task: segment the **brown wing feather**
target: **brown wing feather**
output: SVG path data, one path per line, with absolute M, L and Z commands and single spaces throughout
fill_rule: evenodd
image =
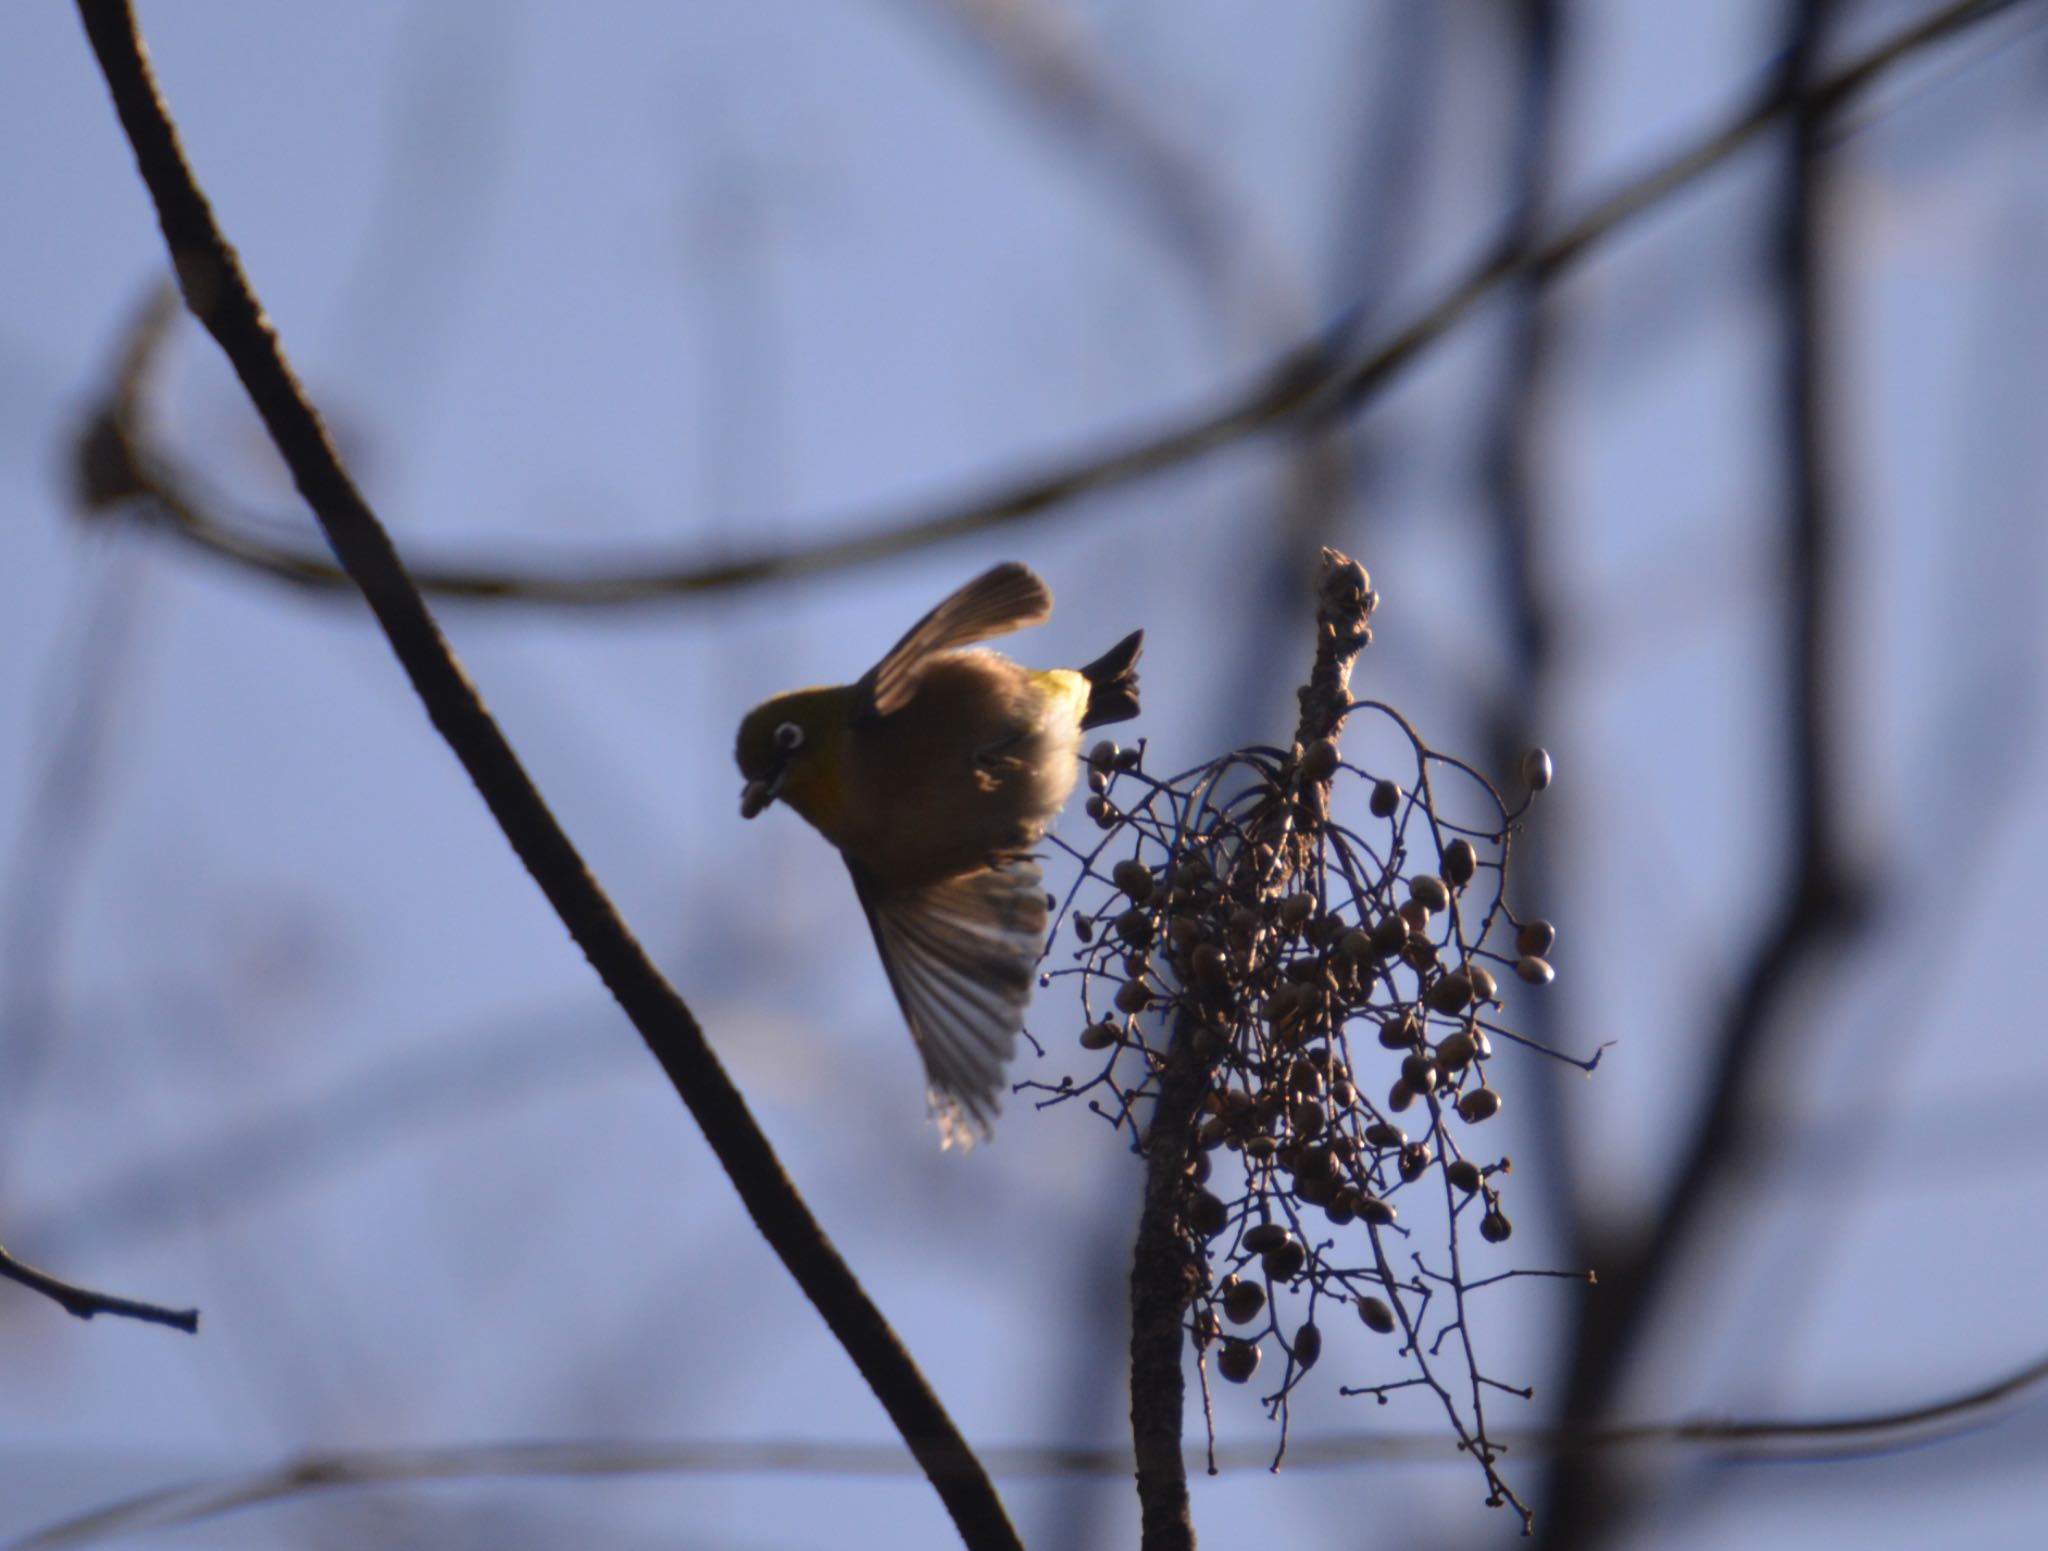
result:
M 851 870 L 886 972 L 925 1065 L 931 1111 L 939 1123 L 943 1146 L 971 1146 L 977 1133 L 986 1140 L 999 1109 L 1004 1067 L 1014 1052 L 1048 921 L 1041 872 L 1035 860 L 1018 858 L 996 867 L 916 888 L 879 889 L 855 865 Z
M 1045 583 L 1028 566 L 1006 561 L 960 587 L 915 624 L 860 682 L 862 714 L 890 715 L 914 697 L 923 668 L 936 653 L 1043 622 L 1052 612 L 1052 597 Z

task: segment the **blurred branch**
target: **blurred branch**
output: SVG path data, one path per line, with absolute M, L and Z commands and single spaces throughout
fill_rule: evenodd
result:
M 1266 353 L 1301 337 L 1313 321 L 1311 304 L 1285 257 L 1264 237 L 1256 209 L 1238 196 L 1217 164 L 1178 134 L 1115 69 L 1058 0 L 919 0 L 925 10 L 946 21 L 1054 134 L 1073 146 L 1124 196 L 1118 203 L 1186 275 L 1206 318 L 1219 326 L 1225 343 Z M 1291 623 L 1301 598 L 1313 594 L 1317 551 L 1333 534 L 1353 484 L 1346 448 L 1328 423 L 1305 419 L 1286 429 L 1272 495 L 1252 498 L 1260 518 L 1244 525 L 1245 565 L 1265 572 L 1269 584 L 1244 589 L 1254 606 L 1241 610 L 1241 692 L 1270 691 L 1256 642 Z M 1352 331 L 1363 332 L 1356 307 Z
M 1716 1199 L 1740 1160 L 1753 1096 L 1807 973 L 1859 922 L 1863 896 L 1835 823 L 1842 804 L 1830 700 L 1841 564 L 1836 546 L 1838 511 L 1825 422 L 1828 390 L 1822 191 L 1826 131 L 1835 99 L 1810 89 L 1823 50 L 1832 0 L 1789 0 L 1786 49 L 1778 95 L 1798 105 L 1787 127 L 1773 257 L 1780 294 L 1779 416 L 1786 473 L 1783 789 L 1788 802 L 1792 871 L 1713 1043 L 1706 1098 L 1682 1143 L 1674 1179 L 1642 1232 L 1583 1229 L 1574 1250 L 1601 1278 L 1584 1303 L 1567 1372 L 1564 1417 L 1569 1426 L 1592 1427 L 1611 1409 L 1631 1362 Z M 1543 1543 L 1578 1551 L 1614 1534 L 1626 1518 L 1632 1493 L 1605 1460 L 1591 1456 L 1566 1460 L 1551 1478 Z
M 1282 352 L 1243 389 L 1157 428 L 1111 440 L 1040 471 L 915 509 L 831 524 L 838 535 L 816 543 L 723 555 L 649 554 L 630 561 L 581 555 L 530 567 L 469 560 L 417 560 L 410 568 L 420 589 L 435 596 L 568 607 L 606 607 L 680 600 L 700 594 L 833 572 L 1004 526 L 1042 519 L 1081 499 L 1194 462 L 1252 435 L 1299 421 L 1340 416 L 1374 394 L 1506 283 L 1528 272 L 1553 280 L 1628 222 L 1686 189 L 1742 151 L 1788 112 L 1829 115 L 1904 60 L 1957 32 L 2010 9 L 2017 0 L 1949 0 L 1837 71 L 1793 85 L 1781 72 L 1716 130 L 1591 204 L 1580 216 L 1532 247 L 1512 231 L 1402 327 L 1362 340 L 1349 316 Z M 191 502 L 185 481 L 158 449 L 146 458 L 156 499 L 124 508 L 136 517 L 158 521 L 210 552 L 272 577 L 321 590 L 347 589 L 345 572 L 307 545 L 253 534 Z
M 804 1477 L 901 1478 L 912 1470 L 894 1446 L 792 1441 L 630 1443 L 611 1439 L 311 1453 L 258 1472 L 213 1478 L 155 1490 L 60 1520 L 11 1542 L 6 1551 L 58 1551 L 123 1535 L 178 1528 L 234 1511 L 340 1488 L 459 1480 L 761 1474 Z M 1713 1419 L 1607 1428 L 1590 1435 L 1568 1431 L 1505 1433 L 1501 1439 L 1519 1454 L 1560 1455 L 1664 1446 L 1735 1448 L 1744 1459 L 1798 1461 L 1808 1457 L 1807 1445 L 1828 1445 L 1828 1459 L 1938 1441 L 2048 1381 L 2048 1356 L 1986 1384 L 1956 1395 L 1888 1411 L 1806 1419 Z M 1328 1435 L 1291 1442 L 1288 1462 L 1293 1471 L 1352 1466 L 1362 1461 L 1457 1461 L 1457 1447 L 1439 1432 Z M 1125 1474 L 1133 1467 L 1129 1451 L 1108 1448 L 1016 1446 L 991 1448 L 983 1455 L 992 1473 L 1010 1479 Z M 1217 1464 L 1228 1471 L 1269 1468 L 1270 1446 L 1248 1443 L 1217 1446 Z
M 198 1309 L 178 1310 L 96 1291 L 63 1281 L 21 1261 L 0 1244 L 0 1276 L 56 1301 L 68 1313 L 86 1320 L 103 1313 L 171 1327 L 196 1335 L 199 1321 Z
M 141 573 L 134 546 L 117 546 L 80 578 L 87 594 L 80 623 L 53 649 L 46 705 L 54 721 L 22 814 L 16 847 L 0 906 L 0 1113 L 8 1130 L 24 1115 L 62 1034 L 61 980 L 77 891 L 108 785 L 112 736 L 123 683 L 133 665 Z M 73 513 L 83 519 L 146 491 L 120 420 L 139 404 L 179 303 L 172 287 L 159 285 L 140 308 L 117 355 L 104 402 L 73 446 Z
M 490 1107 L 544 1095 L 558 1098 L 599 1077 L 620 1074 L 631 1057 L 625 1047 L 601 1042 L 595 1031 L 600 1005 L 573 1020 L 593 1025 L 589 1038 L 553 1022 L 536 1033 L 510 1036 L 495 1018 L 483 1032 L 459 1039 L 415 1038 L 397 1047 L 397 1055 L 306 1098 L 288 1101 L 263 1114 L 224 1121 L 178 1143 L 153 1150 L 108 1177 L 82 1185 L 52 1205 L 20 1209 L 13 1231 L 49 1253 L 153 1243 L 191 1231 L 200 1217 L 213 1226 L 333 1173 L 360 1168 L 407 1141 L 476 1116 Z
M 1556 686 L 1558 609 L 1540 558 L 1544 516 L 1540 472 L 1545 387 L 1554 339 L 1549 299 L 1541 272 L 1531 267 L 1510 282 L 1502 361 L 1480 455 L 1502 623 L 1504 675 L 1481 711 L 1493 770 L 1514 770 L 1524 751 L 1541 744 L 1537 723 Z M 1515 0 L 1500 16 L 1522 66 L 1509 147 L 1511 201 L 1522 243 L 1535 246 L 1551 203 L 1564 101 L 1559 81 L 1570 12 L 1564 0 Z M 1569 1068 L 1546 1066 L 1534 1089 L 1531 1125 L 1546 1161 L 1545 1183 L 1566 1214 L 1575 1198 L 1575 1148 L 1561 1114 Z M 1523 899 L 1560 898 L 1550 858 L 1549 825 L 1538 820 L 1517 847 L 1517 880 Z M 1552 997 L 1530 998 L 1525 1016 L 1530 1034 L 1544 1044 L 1557 1045 L 1558 1006 Z
M 1300 328 L 1306 301 L 1290 281 L 1283 260 L 1259 235 L 1251 212 L 1196 149 L 1151 111 L 1086 42 L 1072 19 L 1047 0 L 919 0 L 924 10 L 953 28 L 1032 107 L 1047 126 L 1089 152 L 1127 198 L 1118 208 L 1133 210 L 1169 256 L 1189 274 L 1207 311 L 1224 321 L 1228 333 L 1263 345 Z
M 450 650 L 379 523 L 342 467 L 189 167 L 150 69 L 135 18 L 126 0 L 80 0 L 78 9 L 159 216 L 187 305 L 220 343 L 343 565 L 363 592 L 434 724 L 466 769 L 518 855 L 675 1085 L 760 1229 L 869 1383 L 971 1547 L 1016 1547 L 1020 1544 L 989 1479 L 909 1355 L 797 1193 L 688 1009 L 627 929 L 542 798 Z

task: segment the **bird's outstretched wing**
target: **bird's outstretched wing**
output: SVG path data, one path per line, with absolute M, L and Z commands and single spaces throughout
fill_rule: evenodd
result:
M 942 1146 L 971 1147 L 977 1133 L 986 1140 L 999 1109 L 1003 1070 L 1014 1051 L 1046 930 L 1047 910 L 1039 865 L 1029 858 L 1016 858 L 995 867 L 915 888 L 881 888 L 851 867 L 888 978 L 927 1069 L 929 1106 L 940 1127 Z
M 1006 561 L 962 586 L 925 615 L 860 681 L 860 715 L 889 715 L 908 703 L 915 694 L 922 671 L 934 654 L 1045 621 L 1052 612 L 1052 597 L 1045 583 L 1027 565 Z

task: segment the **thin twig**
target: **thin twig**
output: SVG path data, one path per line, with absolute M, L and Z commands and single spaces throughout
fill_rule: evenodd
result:
M 177 1309 L 103 1293 L 61 1280 L 21 1261 L 0 1244 L 0 1276 L 58 1302 L 67 1313 L 88 1320 L 102 1313 L 168 1326 L 196 1335 L 199 1322 L 198 1309 Z
M 913 510 L 805 524 L 838 535 L 823 542 L 718 555 L 565 556 L 532 566 L 418 558 L 409 567 L 420 590 L 439 597 L 577 608 L 679 602 L 702 594 L 814 576 L 875 562 L 999 527 L 1047 518 L 1086 497 L 1164 473 L 1295 421 L 1346 413 L 1377 392 L 1507 283 L 1530 271 L 1553 281 L 1620 229 L 1731 160 L 1791 110 L 1836 111 L 1905 59 L 2011 7 L 2016 0 L 1951 0 L 1828 76 L 1796 92 L 1775 79 L 1717 129 L 1596 201 L 1577 218 L 1532 248 L 1511 232 L 1402 327 L 1362 338 L 1350 314 L 1283 351 L 1238 391 L 1147 431 L 1108 437 L 1041 472 L 1002 481 Z M 312 548 L 246 530 L 208 511 L 160 448 L 147 461 L 164 479 L 158 502 L 138 501 L 124 509 L 136 519 L 160 521 L 207 551 L 276 578 L 327 592 L 351 585 L 342 570 Z
M 260 1471 L 195 1481 L 151 1491 L 51 1523 L 11 1543 L 5 1551 L 55 1551 L 126 1535 L 181 1527 L 238 1510 L 346 1487 L 463 1480 L 761 1474 L 804 1477 L 898 1478 L 915 1469 L 894 1446 L 796 1439 L 781 1441 L 628 1441 L 585 1439 L 307 1454 Z M 1504 1432 L 1500 1441 L 1520 1455 L 1602 1452 L 1641 1447 L 1733 1447 L 1744 1460 L 1804 1459 L 1809 1444 L 1829 1445 L 1827 1458 L 1880 1452 L 1940 1439 L 2048 1381 L 2048 1355 L 2011 1373 L 1953 1396 L 1885 1411 L 1806 1419 L 1703 1419 L 1608 1427 L 1586 1435 L 1554 1431 Z M 1292 1441 L 1288 1458 L 1292 1471 L 1355 1467 L 1360 1461 L 1458 1461 L 1458 1448 L 1439 1431 L 1326 1434 Z M 1001 1445 L 983 1452 L 991 1473 L 1010 1480 L 1124 1473 L 1133 1465 L 1129 1451 L 1113 1448 Z M 1217 1463 L 1224 1470 L 1264 1469 L 1271 1451 L 1265 1442 L 1218 1446 Z
M 797 1193 L 688 1009 L 625 926 L 543 800 L 452 653 L 382 528 L 338 460 L 319 417 L 299 388 L 273 331 L 186 160 L 148 63 L 134 16 L 126 0 L 80 0 L 79 11 L 158 213 L 187 305 L 219 341 L 344 567 L 363 592 L 433 722 L 467 770 L 518 855 L 675 1085 L 762 1232 L 859 1368 L 972 1547 L 1020 1546 L 991 1482 L 905 1349 Z

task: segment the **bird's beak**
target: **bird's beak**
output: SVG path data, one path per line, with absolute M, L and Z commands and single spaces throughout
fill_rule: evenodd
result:
M 743 819 L 752 819 L 775 800 L 781 792 L 786 775 L 786 768 L 778 768 L 768 775 L 747 782 L 743 788 L 740 810 Z

